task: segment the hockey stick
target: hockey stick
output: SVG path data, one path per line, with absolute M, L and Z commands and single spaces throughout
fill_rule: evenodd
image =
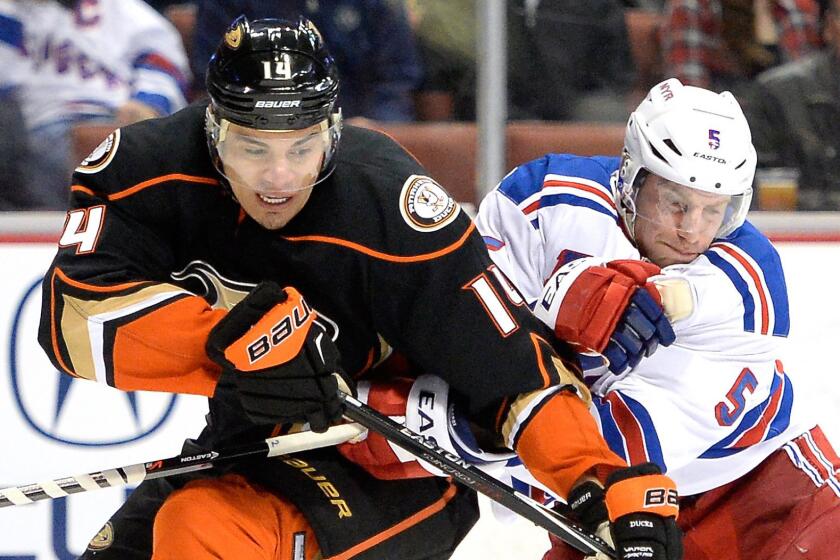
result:
M 264 440 L 220 450 L 190 455 L 180 455 L 164 459 L 25 485 L 0 489 L 0 507 L 23 505 L 42 500 L 62 498 L 72 494 L 136 483 L 146 480 L 207 469 L 220 464 L 252 457 L 271 457 L 340 444 L 361 434 L 365 429 L 356 423 L 331 426 L 324 434 L 307 431 L 269 438 Z
M 431 440 L 393 421 L 350 395 L 338 392 L 346 407 L 345 417 L 379 434 L 410 453 L 440 469 L 467 487 L 488 497 L 550 532 L 575 549 L 588 555 L 600 553 L 611 559 L 616 559 L 615 552 L 609 544 L 595 535 L 583 530 L 567 517 L 544 506 L 483 472 L 460 457 L 449 452 Z

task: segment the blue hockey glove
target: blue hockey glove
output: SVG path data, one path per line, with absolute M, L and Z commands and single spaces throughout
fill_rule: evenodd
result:
M 645 357 L 651 356 L 660 345 L 668 346 L 674 342 L 676 337 L 672 327 L 661 306 L 646 289 L 640 288 L 635 290 L 625 311 L 612 334 L 603 354 L 609 361 L 609 370 L 618 375 L 628 368 L 634 368 Z

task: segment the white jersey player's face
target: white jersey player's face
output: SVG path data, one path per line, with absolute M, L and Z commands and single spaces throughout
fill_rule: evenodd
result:
M 652 174 L 647 177 L 636 198 L 636 216 L 634 228 L 635 237 L 640 253 L 660 267 L 691 262 L 709 247 L 724 220 L 730 196 L 708 193 L 687 187 Z
M 229 123 L 221 135 L 218 144 L 218 152 L 224 171 L 233 192 L 243 209 L 259 224 L 268 229 L 278 229 L 284 227 L 304 207 L 316 182 L 329 146 L 331 132 L 325 121 L 309 128 L 291 131 L 272 131 L 256 130 Z

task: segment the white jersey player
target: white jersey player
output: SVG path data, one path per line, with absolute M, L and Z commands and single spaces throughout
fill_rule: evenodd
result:
M 482 201 L 476 221 L 494 261 L 520 291 L 535 313 L 564 339 L 575 324 L 599 318 L 588 311 L 603 300 L 592 297 L 592 286 L 601 280 L 593 271 L 611 268 L 610 262 L 645 259 L 653 263 L 636 282 L 658 294 L 676 338 L 668 347 L 646 347 L 645 341 L 610 338 L 618 364 L 608 364 L 586 351 L 580 359 L 594 394 L 591 410 L 612 450 L 632 464 L 655 462 L 676 481 L 684 503 L 697 504 L 697 511 L 681 506 L 680 524 L 686 532 L 686 558 L 766 558 L 743 533 L 768 529 L 766 547 L 807 543 L 812 550 L 832 551 L 840 543 L 825 530 L 840 519 L 840 462 L 814 421 L 808 403 L 796 389 L 795 372 L 786 371 L 781 358 L 790 326 L 785 281 L 779 256 L 769 241 L 746 220 L 756 159 L 747 123 L 735 99 L 729 93 L 717 94 L 670 79 L 654 87 L 629 120 L 622 158 L 551 154 L 516 168 Z M 573 552 L 557 544 L 546 558 L 574 558 Z M 765 508 L 777 506 L 790 518 L 768 519 Z M 714 524 L 724 516 L 732 534 L 716 534 Z M 805 503 L 822 504 L 807 518 L 796 508 Z M 773 500 L 755 501 L 762 493 L 775 493 Z M 602 348 L 580 347 L 610 355 L 602 343 Z M 719 501 L 713 506 L 706 501 L 713 494 Z M 818 514 L 833 511 L 817 522 Z M 773 471 L 773 480 L 761 480 Z M 617 322 L 619 331 L 627 314 Z
M 476 220 L 496 265 L 519 290 L 527 303 L 561 340 L 579 344 L 585 377 L 594 391 L 590 410 L 612 450 L 634 465 L 656 464 L 677 482 L 681 497 L 678 523 L 685 533 L 685 558 L 738 560 L 804 558 L 832 557 L 840 542 L 840 482 L 837 475 L 840 460 L 812 418 L 807 400 L 782 362 L 783 346 L 790 327 L 785 279 L 778 254 L 767 239 L 746 220 L 756 159 L 747 123 L 733 96 L 685 86 L 673 78 L 655 87 L 630 118 L 622 158 L 551 154 L 516 168 L 483 200 Z M 539 498 L 544 490 L 512 454 L 484 452 L 447 401 L 445 384 L 432 376 L 421 376 L 386 413 L 405 417 L 406 425 L 513 483 L 515 488 Z M 406 465 L 408 458 L 372 443 L 363 452 L 346 445 L 343 450 L 379 477 L 418 471 L 424 464 Z M 594 531 L 607 516 L 600 487 L 583 484 L 569 496 L 569 503 L 587 527 Z M 545 560 L 580 558 L 572 549 L 556 542 Z M 372 387 L 380 402 L 390 388 Z
M 183 107 L 189 75 L 187 59 L 180 35 L 166 19 L 141 0 L 0 0 L 0 62 L 4 70 L 0 76 L 0 90 L 14 89 L 21 104 L 31 145 L 32 186 L 41 206 L 47 208 L 64 208 L 69 195 L 67 187 L 72 169 L 77 162 L 67 161 L 70 156 L 69 131 L 74 123 L 99 120 L 126 124 L 144 118 L 168 114 Z

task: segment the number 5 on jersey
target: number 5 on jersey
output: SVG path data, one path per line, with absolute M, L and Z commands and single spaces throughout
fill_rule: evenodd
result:
M 59 243 L 61 248 L 76 246 L 76 254 L 93 253 L 100 235 L 106 209 L 104 205 L 98 205 L 87 208 L 69 211 Z

